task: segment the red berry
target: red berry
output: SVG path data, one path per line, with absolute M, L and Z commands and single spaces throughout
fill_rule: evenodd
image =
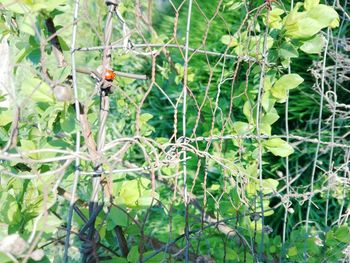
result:
M 113 81 L 116 76 L 116 74 L 112 71 L 114 70 L 106 69 L 105 70 L 104 79 L 108 81 Z

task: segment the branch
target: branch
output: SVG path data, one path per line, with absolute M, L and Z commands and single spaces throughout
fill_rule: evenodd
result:
M 161 249 L 170 254 L 174 254 L 179 256 L 177 256 L 178 258 L 182 251 L 182 249 L 178 247 L 175 243 L 173 244 L 168 244 L 167 249 L 163 249 L 167 244 L 153 237 L 147 235 L 146 240 L 150 245 L 152 248 L 157 250 Z M 119 246 L 123 257 L 125 257 L 128 255 L 129 251 L 127 244 L 127 241 L 121 227 L 117 225 L 114 229 L 115 233 L 116 233 Z M 77 198 L 75 198 L 74 203 L 75 201 L 74 208 L 78 215 L 82 214 L 80 210 L 77 206 L 78 205 L 85 207 L 89 207 L 87 206 L 89 205 L 82 200 Z M 71 194 L 61 187 L 57 187 L 59 188 L 57 190 L 59 195 L 63 197 L 65 200 L 70 201 L 71 199 Z M 190 253 L 190 258 L 191 260 L 195 260 L 198 256 L 194 253 Z M 84 222 L 88 222 L 84 215 L 83 217 L 81 217 Z M 126 214 L 127 212 L 123 210 Z
M 124 234 L 121 226 L 117 225 L 118 226 L 115 226 L 114 230 L 117 237 L 117 241 L 119 245 L 121 252 L 122 256 L 126 258 L 129 253 L 129 249 L 128 248 L 127 241 Z
M 63 53 L 62 48 L 58 39 L 58 37 L 56 29 L 52 18 L 50 17 L 45 20 L 45 24 L 49 33 L 50 39 L 51 37 L 50 43 L 51 41 L 52 48 L 57 61 L 58 67 L 62 67 L 66 65 L 65 59 Z
M 11 126 L 11 130 L 8 142 L 7 143 L 3 149 L 2 148 L 1 152 L 5 152 L 11 148 L 16 146 L 17 142 L 18 129 L 20 117 L 20 107 L 16 106 L 15 107 L 13 120 Z
M 217 224 L 217 227 L 219 231 L 229 237 L 235 236 L 236 234 L 236 230 L 230 227 L 225 223 L 216 218 L 212 215 L 210 215 L 203 210 L 197 198 L 193 193 L 187 192 L 187 193 L 189 199 L 189 203 L 193 205 L 203 216 L 204 221 L 209 224 Z M 183 197 L 185 193 L 180 189 L 174 185 L 168 180 L 165 178 L 158 178 L 158 180 L 169 187 L 173 190 L 175 190 Z M 125 165 L 130 168 L 135 168 L 136 166 L 128 162 L 125 162 Z M 148 177 L 150 176 L 146 173 L 142 173 L 142 175 Z
M 91 130 L 87 115 L 87 111 L 84 106 L 80 103 L 79 102 L 80 112 L 79 121 L 81 125 L 81 130 L 87 147 L 92 159 L 95 160 L 99 158 L 99 156 L 97 150 L 97 146 Z
M 146 80 L 147 78 L 147 76 L 142 74 L 129 73 L 117 71 L 114 71 L 116 75 L 116 76 L 129 78 L 133 79 Z M 93 70 L 85 68 L 76 68 L 76 71 L 83 74 L 87 74 L 92 75 L 100 81 L 102 80 L 101 74 L 100 74 L 95 70 Z

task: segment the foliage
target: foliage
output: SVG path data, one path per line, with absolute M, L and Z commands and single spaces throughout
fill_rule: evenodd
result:
M 8 39 L 12 56 L 10 92 L 6 100 L 17 99 L 9 106 L 0 108 L 0 147 L 6 151 L 0 151 L 0 236 L 0 262 L 32 261 L 45 262 L 63 262 L 64 246 L 76 169 L 75 158 L 80 159 L 76 205 L 83 216 L 75 210 L 69 251 L 69 262 L 79 262 L 83 259 L 85 241 L 79 233 L 91 214 L 88 205 L 93 191 L 91 180 L 99 161 L 104 172 L 99 199 L 103 207 L 94 221 L 98 234 L 98 248 L 96 253 L 103 262 L 185 262 L 186 220 L 189 226 L 189 259 L 198 262 L 302 262 L 337 262 L 349 257 L 350 235 L 348 222 L 349 198 L 348 167 L 349 153 L 346 130 L 349 120 L 340 109 L 337 113 L 334 105 L 350 105 L 346 87 L 350 79 L 337 83 L 337 72 L 328 75 L 326 65 L 337 67 L 341 38 L 348 38 L 347 26 L 334 7 L 312 0 L 297 2 L 291 10 L 289 2 L 225 0 L 221 1 L 194 1 L 190 27 L 190 60 L 185 64 L 187 15 L 189 1 L 148 1 L 124 1 L 117 7 L 131 32 L 129 38 L 136 48 L 128 50 L 125 46 L 112 50 L 111 67 L 118 71 L 147 74 L 148 80 L 138 80 L 117 76 L 109 98 L 110 105 L 106 131 L 106 145 L 94 157 L 81 119 L 77 120 L 74 100 L 60 101 L 54 93 L 56 87 L 70 87 L 75 80 L 72 68 L 96 69 L 101 65 L 103 48 L 90 51 L 74 50 L 75 60 L 71 62 L 74 1 L 4 1 L 0 4 L 0 35 Z M 103 34 L 108 11 L 104 1 L 85 1 L 79 8 L 77 48 L 104 45 Z M 92 138 L 99 141 L 101 103 L 95 85 L 97 81 L 86 74 L 76 73 L 80 110 L 85 111 Z M 58 66 L 57 48 L 52 43 L 53 37 L 47 23 L 49 18 L 54 22 L 65 65 Z M 112 40 L 119 45 L 126 32 L 119 20 L 115 17 Z M 129 251 L 124 256 L 117 229 L 122 229 Z M 184 86 L 187 87 L 186 112 L 183 112 Z M 151 44 L 143 50 L 138 49 L 137 43 Z M 16 108 L 20 108 L 20 119 L 16 119 Z M 15 136 L 16 143 L 5 149 Z M 185 161 L 187 180 L 183 179 Z M 16 251 L 15 242 L 22 245 Z M 75 153 L 78 142 L 82 147 Z M 330 41 L 330 34 L 337 37 Z

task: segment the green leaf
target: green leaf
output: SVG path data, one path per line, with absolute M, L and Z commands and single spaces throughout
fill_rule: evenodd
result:
M 71 73 L 71 67 L 69 66 L 67 66 L 62 68 L 56 67 L 52 67 L 52 69 L 50 69 L 50 72 L 52 76 L 52 79 L 57 80 L 55 81 L 61 82 L 65 81 L 67 78 Z
M 294 149 L 285 141 L 279 138 L 274 138 L 263 142 L 264 147 L 269 151 L 276 156 L 286 157 L 293 153 L 294 151 Z
M 294 89 L 304 81 L 298 74 L 289 74 L 283 76 L 278 80 L 277 81 L 272 88 L 272 89 L 274 88 L 279 89 L 277 88 L 283 87 L 287 89 Z
M 138 262 L 139 257 L 138 246 L 132 246 L 127 257 L 127 260 L 130 262 Z
M 339 27 L 339 22 L 340 20 L 338 16 L 337 18 L 332 21 L 329 26 L 331 28 L 335 28 Z
M 121 257 L 115 256 L 110 259 L 106 260 L 100 260 L 100 262 L 105 263 L 126 263 L 130 262 L 126 259 Z
M 18 206 L 17 201 L 13 196 L 5 192 L 0 192 L 0 199 L 1 203 L 0 210 L 0 222 L 3 222 L 7 224 L 11 224 L 15 219 L 18 210 Z
M 284 42 L 279 50 L 279 55 L 283 58 L 287 59 L 294 58 L 298 57 L 299 55 L 297 50 L 292 44 Z
M 225 10 L 226 6 L 229 6 L 227 10 L 233 11 L 239 8 L 243 5 L 245 4 L 243 2 L 239 2 L 231 1 L 229 2 L 225 5 L 224 4 L 224 8 Z
M 125 258 L 119 257 L 114 256 L 116 257 L 112 257 L 111 259 L 104 260 L 100 260 L 100 262 L 105 263 L 126 263 L 130 262 Z
M 271 134 L 272 129 L 271 125 L 270 125 L 266 123 L 261 123 L 260 126 L 260 132 L 261 134 L 270 136 Z
M 32 15 L 25 15 L 23 18 L 23 20 L 19 22 L 19 30 L 22 32 L 26 33 L 30 35 L 35 36 L 35 31 L 34 29 L 35 25 L 36 17 Z
M 139 178 L 141 179 L 128 180 L 130 181 L 123 182 L 119 195 L 122 199 L 123 200 L 125 205 L 131 207 L 145 206 L 150 205 L 150 200 L 151 196 L 150 191 L 146 190 L 150 183 L 150 180 L 149 180 L 145 178 Z
M 316 36 L 309 40 L 304 42 L 304 44 L 299 48 L 306 53 L 311 54 L 317 54 L 321 52 L 325 44 L 325 41 L 323 37 L 319 35 L 316 35 Z
M 350 242 L 350 230 L 348 226 L 346 225 L 342 225 L 335 231 L 334 236 L 337 240 L 341 242 L 348 243 Z
M 22 139 L 21 141 L 20 139 L 21 146 L 22 147 L 20 147 L 22 151 L 30 151 L 37 150 L 37 146 L 36 145 L 32 140 L 28 140 Z M 33 159 L 39 159 L 39 154 L 35 153 L 30 153 L 32 154 L 25 155 Z
M 229 35 L 225 35 L 221 37 L 221 42 L 227 46 L 230 47 L 234 47 L 238 45 L 238 43 L 237 39 Z
M 272 127 L 270 126 L 274 123 L 279 119 L 279 116 L 275 108 L 271 108 L 270 111 L 263 115 L 261 119 L 260 130 L 260 131 L 262 134 L 270 136 L 271 134 Z
M 276 122 L 279 118 L 279 116 L 275 108 L 272 108 L 272 110 L 264 115 L 261 120 L 262 123 L 265 123 L 271 125 Z
M 293 257 L 299 254 L 298 253 L 297 247 L 294 246 L 288 249 L 288 253 L 287 253 L 289 257 Z
M 17 262 L 13 256 L 4 252 L 1 252 L 0 250 L 0 263 L 8 263 Z
M 326 237 L 325 244 L 328 246 L 336 246 L 339 242 L 336 240 L 335 235 L 333 231 L 329 231 L 326 233 Z
M 338 26 L 339 18 L 338 14 L 332 7 L 324 5 L 317 5 L 313 7 L 305 12 L 298 12 L 301 3 L 297 3 L 295 7 L 285 19 L 286 36 L 297 39 L 302 39 L 309 38 L 318 33 L 322 29 L 326 27 L 334 27 Z
M 242 56 L 248 55 L 251 56 L 260 58 L 264 49 L 264 38 L 261 36 L 250 36 L 248 37 L 246 31 L 245 34 L 244 32 L 239 40 L 239 44 L 234 49 L 237 55 Z M 269 49 L 273 46 L 274 40 L 272 37 L 268 36 L 267 39 L 267 44 L 266 42 L 267 49 Z
M 62 223 L 60 219 L 55 216 L 51 214 L 49 214 L 40 218 L 37 227 L 36 231 L 42 231 L 46 233 L 53 233 L 57 231 L 61 224 Z
M 272 28 L 281 29 L 282 27 L 282 18 L 280 17 L 284 12 L 284 10 L 279 8 L 273 7 L 271 11 L 270 10 L 269 19 L 269 26 Z M 265 23 L 266 25 L 266 22 Z
M 272 93 L 272 94 L 277 100 L 277 102 L 281 103 L 285 102 L 288 96 L 287 93 L 287 89 L 286 89 L 282 87 L 278 88 L 275 88 Z
M 275 253 L 276 251 L 276 247 L 273 245 L 269 247 L 269 252 L 271 253 Z
M 248 195 L 255 195 L 256 192 L 258 188 L 257 189 L 257 185 L 256 182 L 251 182 L 247 184 L 245 188 L 246 191 Z
M 249 122 L 250 124 L 253 120 L 251 109 L 251 106 L 249 101 L 246 101 L 243 107 L 243 113 Z
M 287 100 L 287 91 L 291 89 L 293 89 L 300 85 L 304 80 L 305 79 L 301 78 L 298 74 L 288 74 L 283 76 L 278 80 L 276 82 L 273 86 L 271 90 L 273 96 L 281 102 L 283 102 L 286 98 Z
M 322 28 L 322 26 L 315 20 L 311 18 L 307 17 L 303 19 L 302 18 L 299 22 L 298 20 L 298 32 L 294 32 L 294 37 L 297 38 L 309 38 L 309 37 L 314 35 L 319 32 Z
M 148 263 L 152 263 L 167 262 L 165 261 L 164 261 L 166 257 L 165 253 L 163 252 L 159 253 L 157 255 L 152 257 L 147 260 Z M 148 251 L 143 254 L 143 258 L 147 258 L 148 256 L 153 255 L 155 251 Z M 134 262 L 138 262 L 140 261 L 136 261 Z
M 335 20 L 339 19 L 338 13 L 330 6 L 329 6 L 321 4 L 316 6 L 315 6 L 311 9 L 308 12 L 308 17 L 309 17 L 317 22 L 321 28 L 324 28 L 330 26 L 334 21 Z
M 141 208 L 144 207 L 148 207 L 152 205 L 152 202 L 154 202 L 154 199 L 159 199 L 159 197 L 158 193 L 153 193 L 152 190 L 145 190 L 142 194 L 138 199 L 136 205 Z
M 264 179 L 262 182 L 263 193 L 265 194 L 269 194 L 277 191 L 277 189 L 279 182 L 277 180 L 271 179 Z
M 64 39 L 62 37 L 58 36 L 58 40 L 60 44 L 63 51 L 69 51 L 70 49 L 68 45 Z
M 149 124 L 148 123 L 149 120 L 153 118 L 153 115 L 149 113 L 144 113 L 140 115 L 141 130 L 141 134 L 145 136 L 147 136 L 149 135 L 155 130 L 154 127 Z
M 265 216 L 270 216 L 274 214 L 274 210 L 270 209 L 271 210 L 264 211 L 264 216 L 267 217 Z M 263 205 L 266 207 L 268 206 Z
M 67 114 L 63 116 L 61 116 L 60 120 L 60 124 L 63 131 L 67 133 L 71 133 L 71 132 L 75 131 L 76 127 L 76 119 L 74 115 L 72 113 L 68 112 L 67 113 Z
M 41 80 L 35 77 L 28 76 L 28 78 L 23 83 L 21 89 L 24 94 L 25 95 L 29 98 L 34 100 L 36 102 L 44 102 L 53 103 L 54 101 L 51 88 L 45 83 Z
M 110 211 L 107 221 L 107 230 L 111 230 L 117 225 L 125 227 L 128 225 L 128 217 L 126 213 L 119 208 L 113 206 Z
M 273 107 L 276 101 L 273 97 L 272 98 L 271 92 L 270 90 L 266 91 L 266 89 L 262 97 L 262 106 L 265 111 L 266 112 L 270 112 Z
M 272 87 L 271 78 L 270 76 L 266 76 L 264 79 L 264 91 L 267 92 L 265 91 L 270 91 L 271 87 Z
M 305 10 L 309 10 L 317 6 L 318 4 L 319 6 L 319 0 L 305 0 L 304 2 L 304 6 Z
M 249 124 L 245 122 L 238 121 L 234 123 L 233 124 L 233 128 L 235 132 L 239 135 L 244 135 L 248 134 L 251 130 L 250 126 Z
M 13 114 L 12 110 L 8 110 L 10 109 L 6 110 L 0 110 L 0 126 L 4 126 L 12 122 L 13 118 Z
M 18 63 L 23 62 L 21 61 L 25 58 L 32 52 L 36 49 L 38 48 L 34 46 L 26 46 L 26 48 L 21 49 L 16 55 L 15 61 Z
M 135 206 L 137 201 L 141 194 L 141 191 L 144 189 L 139 188 L 138 181 L 139 180 L 129 180 L 131 181 L 126 181 L 123 185 L 122 189 L 120 192 L 120 197 L 122 197 L 123 198 L 126 205 L 129 206 Z
M 140 115 L 140 120 L 141 124 L 145 124 L 146 123 L 151 119 L 153 118 L 153 115 L 149 113 L 144 113 Z
M 6 10 L 12 11 L 12 12 L 20 14 L 25 14 L 26 12 L 25 8 L 19 3 L 15 2 L 11 0 L 2 0 L 1 2 L 5 7 L 6 5 Z
M 282 64 L 283 68 L 287 69 L 290 65 L 291 62 L 290 59 L 285 59 L 281 61 L 281 66 Z
M 220 185 L 218 184 L 212 184 L 210 188 L 210 190 L 215 191 L 219 190 L 220 189 Z
M 66 4 L 66 0 L 47 1 L 45 0 L 34 0 L 36 1 L 30 0 L 22 0 L 23 4 L 25 4 L 27 8 L 31 8 L 29 9 L 33 11 L 38 11 L 42 10 L 51 11 L 58 7 L 62 4 Z

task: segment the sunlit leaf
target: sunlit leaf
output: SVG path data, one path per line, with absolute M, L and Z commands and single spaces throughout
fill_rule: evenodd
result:
M 306 53 L 311 54 L 317 54 L 321 52 L 325 44 L 325 41 L 323 37 L 319 35 L 317 35 L 311 39 L 304 42 L 300 49 Z
M 233 128 L 235 132 L 239 135 L 244 135 L 248 134 L 251 130 L 251 128 L 249 124 L 245 122 L 242 122 L 238 121 L 234 123 L 233 124 Z
M 338 240 L 345 243 L 349 243 L 350 241 L 350 230 L 348 226 L 347 225 L 343 225 L 336 229 L 334 233 L 334 237 Z
M 287 91 L 291 89 L 293 89 L 300 85 L 304 80 L 297 74 L 288 74 L 283 76 L 279 79 L 276 82 L 273 86 L 271 90 L 273 96 L 277 99 L 281 101 L 285 100 L 287 97 Z
M 276 192 L 279 182 L 276 180 L 272 179 L 268 178 L 270 179 L 265 179 L 262 181 L 263 193 L 265 194 L 269 194 L 275 192 Z
M 225 35 L 221 37 L 221 42 L 229 47 L 232 47 L 237 46 L 238 42 L 236 38 L 229 35 Z
M 30 77 L 30 78 L 23 82 L 21 89 L 23 93 L 24 94 L 36 102 L 44 102 L 53 103 L 54 101 L 51 88 L 44 82 L 43 81 L 39 79 L 34 77 Z
M 273 7 L 269 14 L 269 26 L 272 28 L 281 29 L 282 27 L 282 20 L 281 16 L 284 12 L 284 10 L 276 7 Z
M 261 120 L 262 123 L 265 123 L 271 125 L 276 122 L 279 118 L 279 116 L 276 110 L 276 109 L 273 108 L 271 111 L 265 114 L 264 115 Z
M 339 18 L 338 14 L 332 7 L 320 4 L 315 6 L 310 5 L 310 9 L 304 12 L 297 12 L 300 7 L 300 2 L 295 7 L 285 19 L 285 27 L 287 36 L 298 39 L 305 39 L 311 37 L 316 34 L 322 29 L 326 27 L 333 27 L 337 26 L 337 22 Z
M 304 6 L 305 10 L 309 10 L 315 7 L 319 4 L 320 1 L 318 0 L 305 0 L 304 2 Z
M 280 56 L 286 59 L 295 58 L 299 56 L 297 49 L 292 45 L 292 44 L 284 42 L 279 50 L 279 52 Z
M 293 257 L 297 255 L 298 253 L 298 251 L 296 247 L 294 246 L 290 248 L 289 248 L 287 253 L 289 257 Z
M 0 110 L 0 126 L 4 126 L 12 122 L 13 118 L 13 114 L 12 110 L 8 110 L 10 109 L 6 110 Z
M 31 151 L 37 150 L 37 146 L 35 142 L 31 140 L 27 140 L 23 139 L 19 142 L 21 142 L 21 150 L 26 152 Z M 25 155 L 27 156 L 34 159 L 39 159 L 39 154 L 37 153 L 32 153 Z
M 272 97 L 270 89 L 269 91 L 265 91 L 262 97 L 262 106 L 265 111 L 266 112 L 270 112 L 272 108 L 275 104 L 276 100 Z
M 270 125 L 266 123 L 261 123 L 260 126 L 260 132 L 261 134 L 270 136 L 271 134 L 272 129 L 271 125 Z
M 274 139 L 270 139 L 263 142 L 264 147 L 273 154 L 277 156 L 286 157 L 293 153 L 294 151 L 294 149 L 285 141 L 279 138 L 272 138 Z

